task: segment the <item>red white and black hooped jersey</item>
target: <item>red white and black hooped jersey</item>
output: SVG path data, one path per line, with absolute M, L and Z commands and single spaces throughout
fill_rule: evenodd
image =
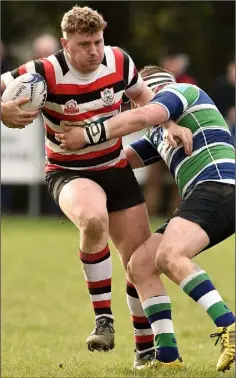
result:
M 15 78 L 25 73 L 39 73 L 45 78 L 48 88 L 47 100 L 42 110 L 46 134 L 45 139 L 46 165 L 46 172 L 58 169 L 91 170 L 100 170 L 112 167 L 123 167 L 128 164 L 123 150 L 121 138 L 112 139 L 94 146 L 86 146 L 82 149 L 73 152 L 60 149 L 60 144 L 55 138 L 55 133 L 62 131 L 65 123 L 86 127 L 92 122 L 103 121 L 119 113 L 123 94 L 128 96 L 138 90 L 142 84 L 142 80 L 130 56 L 118 47 L 105 46 L 103 60 L 98 69 L 90 74 L 82 75 L 71 66 L 66 55 L 63 50 L 46 58 L 30 61 L 14 70 L 6 73 L 1 76 L 6 86 Z

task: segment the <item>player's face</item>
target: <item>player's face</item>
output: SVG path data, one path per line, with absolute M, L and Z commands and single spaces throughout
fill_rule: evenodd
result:
M 103 31 L 100 31 L 92 35 L 75 33 L 67 35 L 67 39 L 61 38 L 61 43 L 67 54 L 73 67 L 80 72 L 85 74 L 90 73 L 96 70 L 102 62 L 104 54 L 104 46 Z

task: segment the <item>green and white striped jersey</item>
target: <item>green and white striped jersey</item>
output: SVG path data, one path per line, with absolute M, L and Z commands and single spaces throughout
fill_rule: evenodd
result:
M 151 102 L 153 104 L 159 104 L 166 108 L 169 115 L 169 119 L 173 119 L 177 123 L 182 126 L 189 128 L 193 134 L 193 152 L 191 156 L 187 156 L 181 143 L 175 148 L 169 147 L 165 135 L 168 131 L 160 126 L 155 126 L 149 129 L 144 137 L 130 145 L 139 155 L 145 165 L 150 164 L 161 159 L 165 161 L 178 186 L 180 194 L 183 198 L 189 188 L 205 181 L 213 181 L 232 184 L 235 184 L 235 150 L 233 141 L 227 125 L 221 114 L 209 96 L 201 89 L 195 85 L 179 83 L 176 83 L 167 85 L 159 92 L 155 96 Z

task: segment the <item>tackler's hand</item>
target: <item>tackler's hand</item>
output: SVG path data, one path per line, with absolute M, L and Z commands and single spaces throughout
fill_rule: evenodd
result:
M 56 140 L 61 143 L 60 144 L 60 148 L 62 149 L 71 150 L 77 150 L 83 148 L 86 144 L 86 142 L 84 136 L 84 131 L 83 127 L 75 126 L 67 125 L 69 126 L 64 126 L 64 131 L 60 133 L 56 133 L 55 136 Z
M 190 155 L 192 154 L 193 144 L 193 136 L 191 130 L 185 127 L 181 126 L 180 126 L 173 121 L 169 120 L 164 125 L 168 132 L 166 137 L 170 145 L 175 148 L 178 146 L 179 141 L 181 141 L 183 145 L 184 149 L 186 155 Z

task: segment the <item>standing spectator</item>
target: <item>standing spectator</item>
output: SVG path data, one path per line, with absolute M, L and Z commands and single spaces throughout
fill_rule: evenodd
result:
M 226 120 L 233 136 L 235 141 L 236 116 L 235 101 L 235 88 L 236 78 L 235 65 L 235 61 L 231 61 L 227 66 L 225 74 L 221 76 L 217 79 L 212 91 L 211 96 L 216 105 Z
M 2 74 L 8 71 L 13 69 L 14 65 L 14 64 L 13 60 L 11 56 L 7 51 L 2 40 L 0 42 L 0 48 L 1 66 L 1 72 Z
M 196 80 L 191 76 L 188 73 L 188 72 L 190 61 L 189 57 L 185 54 L 169 54 L 171 55 L 167 55 L 162 61 L 161 65 L 167 70 L 174 74 L 176 78 L 176 82 L 179 83 L 183 83 L 196 84 Z
M 50 34 L 45 33 L 36 38 L 33 43 L 33 59 L 38 59 L 48 57 L 48 56 L 53 54 L 59 50 L 60 48 L 59 44 L 55 37 Z
M 2 184 L 1 187 L 1 209 L 3 213 L 9 213 L 11 209 L 12 195 L 12 190 L 11 186 Z M 10 54 L 8 53 L 2 40 L 0 42 L 0 47 L 1 67 L 1 74 L 2 74 L 13 69 L 14 67 L 14 63 L 12 58 Z

